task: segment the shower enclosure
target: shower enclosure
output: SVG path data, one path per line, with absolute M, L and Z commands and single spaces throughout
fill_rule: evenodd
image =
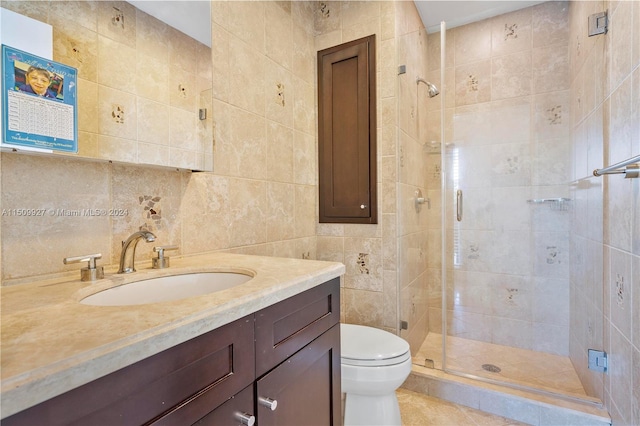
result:
M 403 115 L 415 118 L 415 132 L 408 117 L 399 135 L 400 177 L 411 164 L 402 164 L 406 150 L 423 161 L 415 194 L 406 188 L 401 196 L 416 203 L 403 202 L 399 229 L 408 235 L 400 240 L 400 258 L 409 258 L 410 271 L 400 274 L 400 334 L 410 342 L 415 364 L 477 379 L 597 403 L 602 393 L 601 381 L 582 382 L 570 357 L 570 325 L 573 320 L 570 277 L 571 249 L 570 229 L 576 213 L 572 179 L 571 103 L 567 22 L 567 2 L 549 2 L 438 33 L 412 35 L 424 50 L 422 60 L 407 65 L 407 75 L 399 73 L 399 122 L 403 125 Z M 420 82 L 432 81 L 441 93 L 434 98 Z M 602 332 L 595 332 L 601 342 L 594 341 L 594 347 L 602 347 Z M 403 113 L 405 102 L 413 108 Z M 602 324 L 595 323 L 590 326 L 597 330 Z

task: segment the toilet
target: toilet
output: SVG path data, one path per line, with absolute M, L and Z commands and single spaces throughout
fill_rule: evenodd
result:
M 391 333 L 371 327 L 349 324 L 341 324 L 341 381 L 342 391 L 345 395 L 344 418 L 344 426 L 360 425 L 365 426 L 401 426 L 401 420 L 399 407 L 395 391 L 406 379 L 410 373 L 412 363 L 409 344 L 403 339 Z

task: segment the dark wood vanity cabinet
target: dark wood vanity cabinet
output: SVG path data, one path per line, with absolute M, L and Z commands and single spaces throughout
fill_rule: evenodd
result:
M 339 279 L 337 278 L 143 360 L 2 420 L 2 426 L 35 425 L 242 425 L 243 416 L 248 423 L 250 416 L 255 416 L 256 425 L 336 425 L 340 423 L 340 345 L 339 322 Z M 264 400 L 278 401 L 274 410 L 264 404 Z

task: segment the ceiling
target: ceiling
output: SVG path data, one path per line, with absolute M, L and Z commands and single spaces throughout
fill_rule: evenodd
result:
M 447 29 L 478 21 L 512 11 L 532 6 L 544 2 L 540 1 L 514 0 L 510 1 L 501 0 L 497 1 L 472 0 L 414 0 L 416 6 L 428 33 L 431 33 L 440 31 L 440 22 L 445 20 Z
M 210 4 L 210 0 L 129 0 L 128 2 L 146 13 L 162 21 L 210 47 L 211 47 L 211 25 Z
M 440 22 L 445 20 L 447 28 L 452 28 L 537 4 L 543 1 L 515 0 L 500 0 L 496 1 L 474 0 L 414 0 L 416 6 L 428 33 L 438 32 L 440 28 Z M 206 45 L 211 47 L 211 33 L 210 2 L 206 0 L 130 0 L 129 2 L 139 9 L 165 22 Z

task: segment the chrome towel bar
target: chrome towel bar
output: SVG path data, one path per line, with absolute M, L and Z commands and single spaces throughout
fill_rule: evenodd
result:
M 597 177 L 607 174 L 625 174 L 625 178 L 636 178 L 640 177 L 640 159 L 640 155 L 638 155 L 623 161 L 615 164 L 605 168 L 593 170 L 593 175 Z

